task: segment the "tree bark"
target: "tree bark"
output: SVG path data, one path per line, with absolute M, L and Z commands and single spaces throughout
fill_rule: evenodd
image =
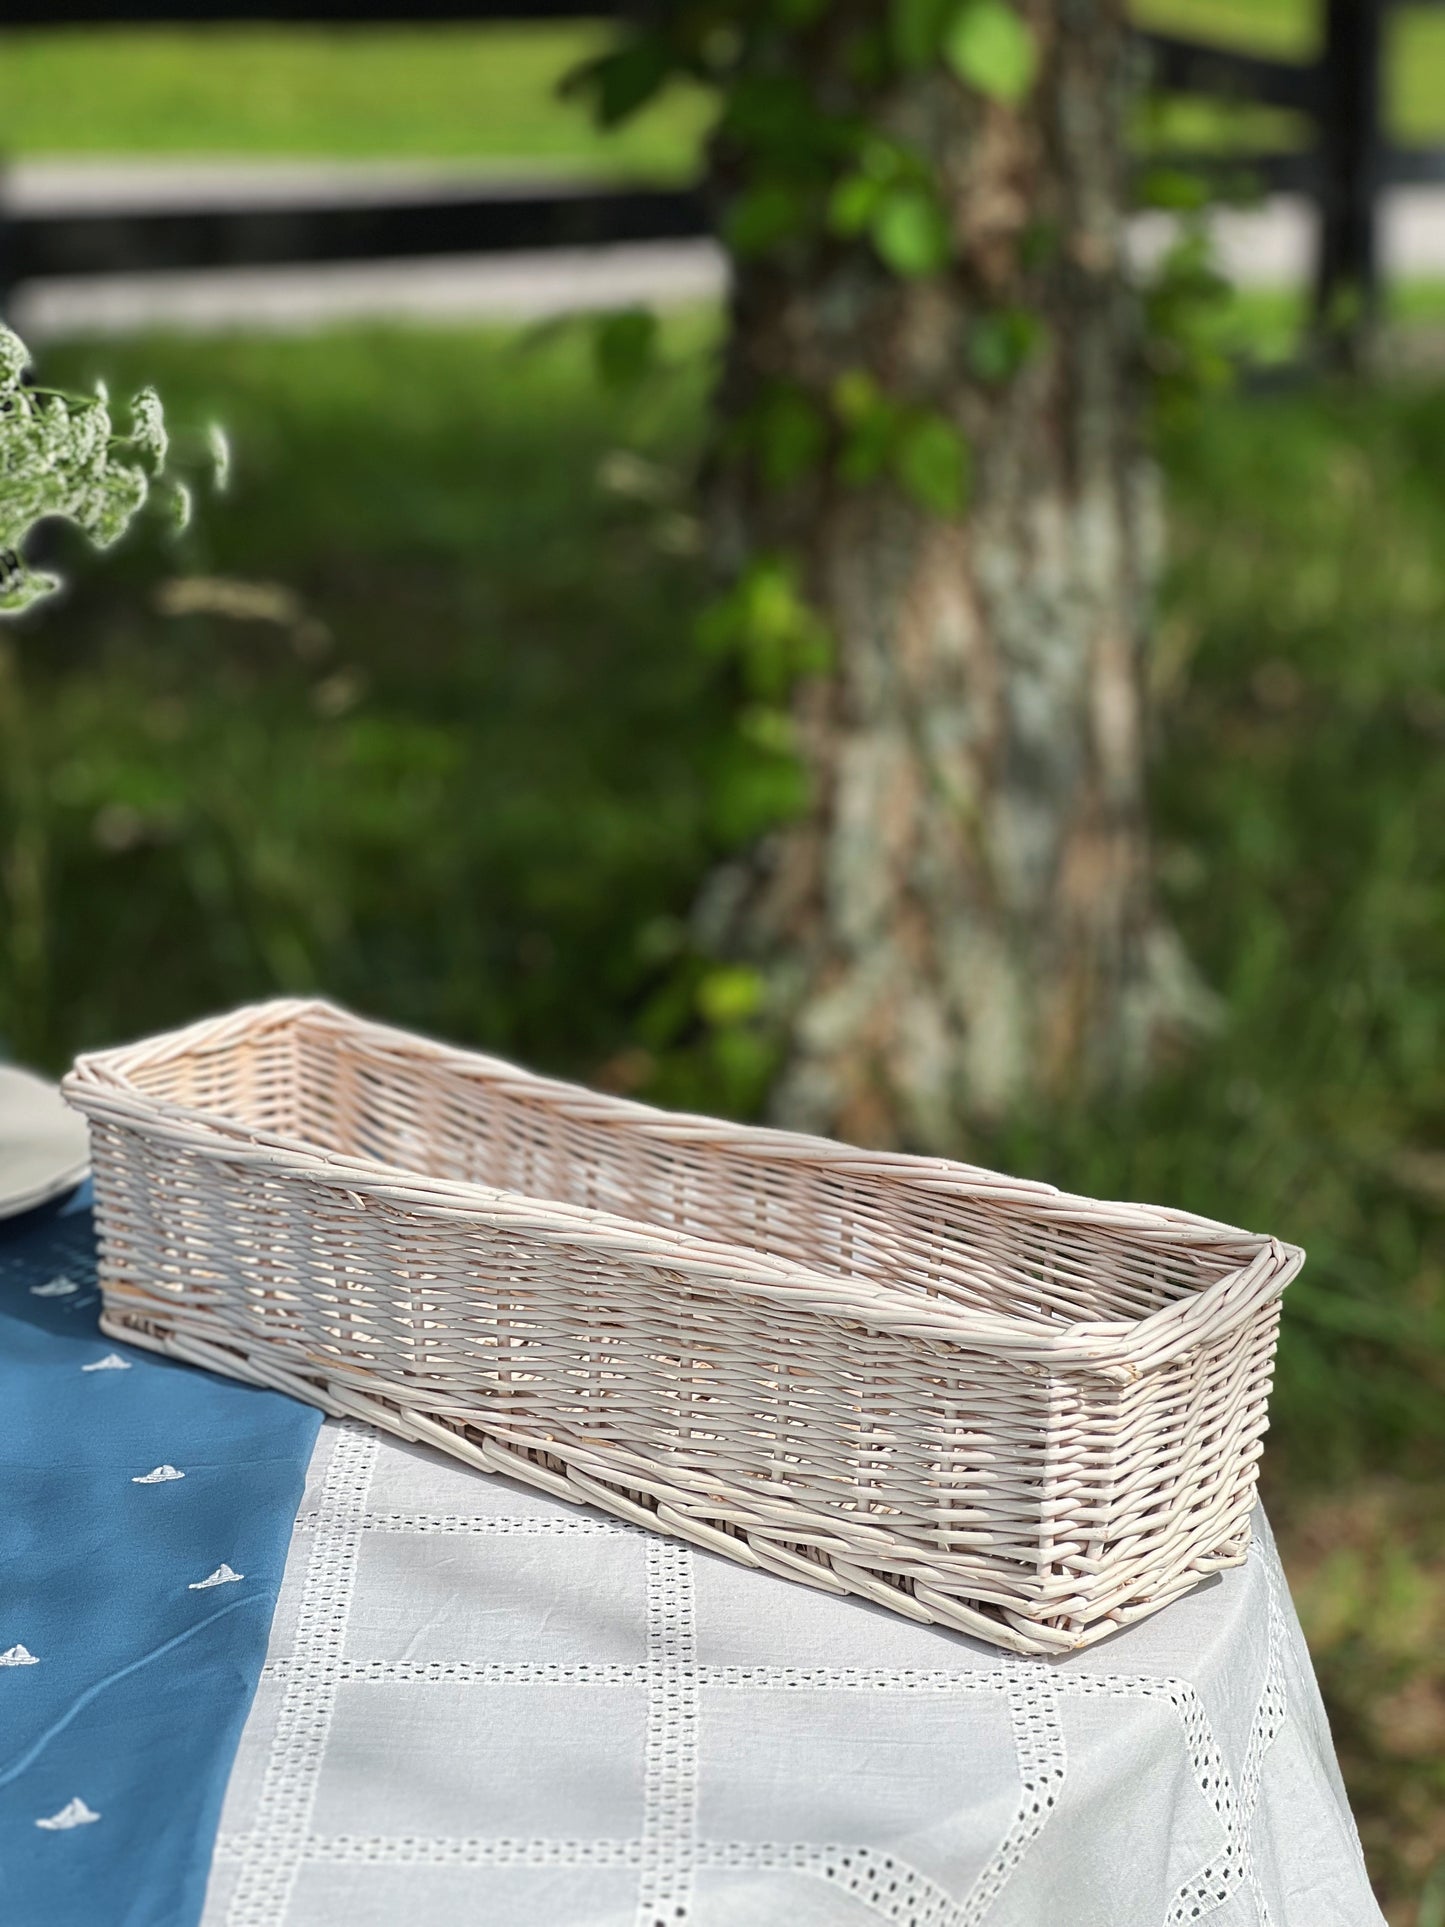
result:
M 861 245 L 817 240 L 735 265 L 731 329 L 718 405 L 723 427 L 778 381 L 823 395 L 849 370 L 867 369 L 889 394 L 948 415 L 973 449 L 972 499 L 956 519 L 926 513 L 889 479 L 849 488 L 830 474 L 781 495 L 741 464 L 719 465 L 710 519 L 718 553 L 728 563 L 781 546 L 802 557 L 808 591 L 835 639 L 832 669 L 797 688 L 792 715 L 812 790 L 809 810 L 713 884 L 702 917 L 727 949 L 760 965 L 787 1038 L 772 1108 L 778 1122 L 861 1141 L 957 1150 L 972 1126 L 1024 1105 L 1138 1078 L 1181 1009 L 1184 973 L 1153 908 L 1146 820 L 1142 655 L 1158 548 L 1158 489 L 1140 429 L 1140 318 L 1124 263 L 1127 47 L 1122 9 L 1112 0 L 1039 0 L 1025 8 L 1041 55 L 1037 81 L 1020 108 L 988 102 L 941 69 L 896 85 L 874 106 L 875 120 L 927 156 L 942 186 L 957 258 L 939 275 L 900 281 Z M 847 64 L 847 5 L 834 6 L 809 82 L 829 111 L 857 111 Z M 1014 373 L 977 372 L 979 327 L 1020 311 L 1042 323 L 1037 344 Z M 724 199 L 738 183 L 723 145 L 713 175 Z

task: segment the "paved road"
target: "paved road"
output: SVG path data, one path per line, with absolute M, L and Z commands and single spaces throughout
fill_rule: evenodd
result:
M 125 332 L 154 325 L 199 331 L 236 327 L 289 331 L 350 318 L 437 320 L 538 318 L 575 309 L 600 309 L 646 300 L 665 306 L 713 300 L 726 285 L 723 253 L 709 241 L 689 241 L 493 256 L 451 256 L 410 260 L 33 281 L 15 292 L 9 318 L 32 341 L 82 332 Z M 324 199 L 353 201 L 473 195 L 481 184 L 501 187 L 539 179 L 536 170 L 446 168 L 433 165 L 94 161 L 17 164 L 5 177 L 0 205 L 18 212 L 283 205 Z M 1241 285 L 1257 287 L 1299 285 L 1309 274 L 1315 222 L 1306 201 L 1281 194 L 1253 212 L 1219 211 L 1214 221 L 1222 267 Z M 1383 253 L 1391 276 L 1445 277 L 1445 188 L 1394 189 L 1383 200 Z M 1131 239 L 1141 264 L 1156 258 L 1168 237 L 1168 217 L 1149 215 L 1137 219 Z

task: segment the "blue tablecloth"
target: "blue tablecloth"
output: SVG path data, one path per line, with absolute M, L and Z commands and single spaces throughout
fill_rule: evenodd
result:
M 83 1194 L 64 1207 L 0 1226 L 0 1920 L 8 1927 L 193 1927 L 201 1912 L 217 1820 L 233 1756 L 257 1683 L 319 1414 L 286 1398 L 221 1379 L 111 1341 L 98 1332 L 92 1219 Z

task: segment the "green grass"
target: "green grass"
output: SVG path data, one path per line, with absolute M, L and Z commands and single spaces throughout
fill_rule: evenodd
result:
M 1390 290 L 1389 308 L 1392 319 L 1415 328 L 1436 329 L 1445 324 L 1445 282 L 1424 280 L 1397 284 Z
M 567 1063 L 590 1064 L 618 1038 L 618 1009 L 641 966 L 628 948 L 657 916 L 684 905 L 708 843 L 703 775 L 715 735 L 710 672 L 689 645 L 674 527 L 665 513 L 601 489 L 596 472 L 619 438 L 681 461 L 689 434 L 657 403 L 622 409 L 598 397 L 580 336 L 528 349 L 514 338 L 442 332 L 354 334 L 284 342 L 141 343 L 52 359 L 46 373 L 85 378 L 102 366 L 122 391 L 154 375 L 177 419 L 223 413 L 237 447 L 235 493 L 208 506 L 179 546 L 155 536 L 98 562 L 61 545 L 77 573 L 69 603 L 14 631 L 0 768 L 7 807 L 9 914 L 0 913 L 0 1031 L 20 1055 L 57 1065 L 76 1043 L 284 983 L 321 984 L 432 1026 Z M 157 615 L 158 584 L 193 573 L 285 585 L 299 612 L 276 622 Z
M 738 759 L 726 679 L 691 640 L 702 584 L 678 509 L 698 445 L 706 320 L 673 327 L 674 382 L 648 401 L 602 395 L 576 333 L 528 346 L 496 333 L 352 331 L 306 340 L 135 341 L 51 356 L 46 375 L 159 383 L 177 418 L 225 415 L 238 448 L 236 486 L 177 546 L 149 537 L 98 560 L 61 544 L 74 592 L 7 631 L 0 649 L 0 1032 L 17 1054 L 57 1068 L 72 1051 L 277 989 L 324 988 L 367 1009 L 570 1072 L 655 1089 L 658 1065 L 641 1046 L 701 876 L 746 822 L 764 773 Z M 1268 1474 L 1377 1874 L 1401 1927 L 1445 1852 L 1435 1718 L 1444 1701 L 1445 1546 L 1426 1482 L 1445 1470 L 1445 775 L 1445 386 L 1219 398 L 1167 436 L 1173 551 L 1152 661 L 1161 740 L 1152 793 L 1163 891 L 1191 954 L 1228 1009 L 1226 1026 L 1135 1104 L 1052 1118 L 961 1149 L 1095 1193 L 1163 1199 L 1299 1240 L 1311 1261 L 1289 1298 Z M 163 614 L 176 577 L 250 584 L 260 617 Z M 720 1081 L 698 1096 L 725 1108 L 734 1094 Z
M 11 155 L 180 154 L 430 160 L 673 176 L 691 173 L 707 111 L 699 97 L 680 91 L 617 134 L 598 136 L 583 105 L 556 95 L 561 76 L 606 43 L 607 27 L 582 25 L 293 28 L 263 26 L 20 32 L 0 37 L 0 87 L 5 99 L 3 141 Z
M 617 134 L 596 134 L 581 106 L 556 98 L 558 78 L 606 41 L 606 26 L 541 24 L 534 26 L 322 29 L 262 26 L 19 32 L 0 37 L 0 82 L 5 102 L 3 139 L 11 155 L 168 154 L 420 159 L 680 177 L 693 173 L 709 109 L 698 93 L 678 91 Z M 1136 0 L 1140 24 L 1288 59 L 1309 59 L 1316 41 L 1316 9 L 1305 0 Z M 1445 138 L 1445 11 L 1406 7 L 1395 14 L 1390 31 L 1387 87 L 1392 128 L 1403 141 L 1427 143 Z M 1154 132 L 1180 148 L 1297 146 L 1308 136 L 1300 116 L 1191 100 L 1171 102 Z
M 1237 289 L 1207 331 L 1211 343 L 1225 354 L 1257 366 L 1285 365 L 1298 360 L 1301 344 L 1311 319 L 1311 296 L 1305 287 Z M 1383 293 L 1386 357 L 1407 366 L 1425 361 L 1439 364 L 1441 339 L 1445 329 L 1445 280 L 1412 280 L 1389 283 Z

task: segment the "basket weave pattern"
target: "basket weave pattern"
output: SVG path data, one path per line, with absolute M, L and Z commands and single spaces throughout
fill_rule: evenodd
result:
M 379 1026 L 318 1002 L 263 1004 L 135 1046 L 79 1059 L 64 1088 L 91 1123 L 106 1332 L 297 1396 L 768 1570 L 1035 1654 L 1083 1647 L 1244 1557 L 1282 1292 L 1303 1256 L 1276 1241 L 1165 1209 L 1095 1202 L 970 1167 L 660 1112 Z

